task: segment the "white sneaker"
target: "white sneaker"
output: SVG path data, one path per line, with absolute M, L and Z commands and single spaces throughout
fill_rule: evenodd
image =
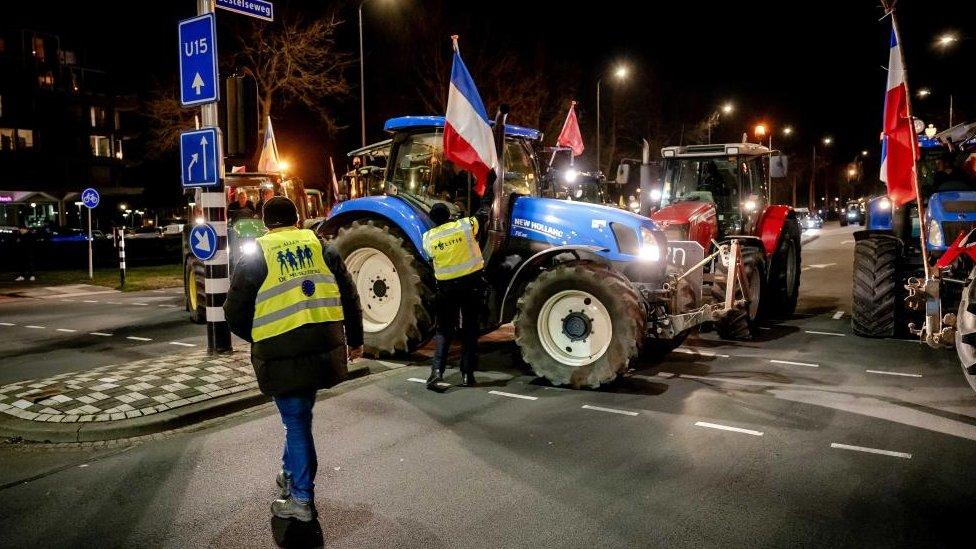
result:
M 22 276 L 18 276 L 15 280 L 16 282 L 20 282 L 25 280 L 26 279 Z

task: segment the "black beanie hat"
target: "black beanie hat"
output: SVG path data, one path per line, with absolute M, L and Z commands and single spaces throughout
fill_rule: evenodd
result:
M 299 220 L 297 207 L 289 198 L 281 196 L 275 196 L 268 200 L 263 206 L 263 219 L 264 223 L 268 229 L 273 229 L 288 226 L 293 226 L 297 224 Z
M 431 219 L 435 225 L 440 225 L 446 223 L 450 218 L 450 212 L 446 204 L 439 202 L 433 205 L 429 214 Z

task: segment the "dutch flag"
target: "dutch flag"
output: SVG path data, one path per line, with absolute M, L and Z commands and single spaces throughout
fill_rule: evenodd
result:
M 445 120 L 444 137 L 444 154 L 446 159 L 452 162 L 460 169 L 470 171 L 476 178 L 475 192 L 480 196 L 484 194 L 490 170 L 497 168 L 498 160 L 494 141 L 487 113 L 476 87 L 459 54 L 456 35 L 454 38 L 454 54 Z
M 908 93 L 904 60 L 899 42 L 897 28 L 893 21 L 890 45 L 887 86 L 884 109 L 880 179 L 886 183 L 888 195 L 897 207 L 915 199 L 915 180 L 916 176 L 915 159 L 917 142 L 909 110 Z

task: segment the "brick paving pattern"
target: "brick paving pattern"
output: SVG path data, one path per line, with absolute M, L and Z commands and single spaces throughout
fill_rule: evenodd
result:
M 249 351 L 243 350 L 227 355 L 208 356 L 204 351 L 170 355 L 123 364 L 102 367 L 82 372 L 66 373 L 39 380 L 27 380 L 0 387 L 0 413 L 26 420 L 44 422 L 97 422 L 121 420 L 148 415 L 210 399 L 258 388 L 249 359 Z

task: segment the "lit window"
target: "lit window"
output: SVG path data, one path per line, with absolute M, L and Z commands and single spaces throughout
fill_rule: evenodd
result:
M 115 158 L 119 159 L 119 160 L 123 159 L 122 139 L 117 139 L 115 142 L 114 154 Z
M 13 150 L 14 146 L 14 138 L 15 130 L 11 128 L 0 128 L 0 151 L 9 151 Z
M 35 58 L 36 59 L 41 62 L 45 62 L 45 46 L 44 39 L 40 37 L 35 36 L 33 40 L 33 48 L 32 53 Z
M 16 133 L 17 141 L 17 149 L 28 149 L 33 148 L 33 131 L 28 129 L 18 129 Z
M 53 73 L 51 71 L 47 71 L 47 72 L 38 76 L 38 83 L 40 87 L 49 89 L 53 87 L 54 83 Z
M 90 136 L 90 142 L 93 155 L 101 157 L 111 157 L 111 141 L 108 137 L 102 136 Z
M 91 106 L 90 109 L 90 122 L 92 127 L 100 127 L 105 125 L 106 121 L 106 108 L 97 106 Z

